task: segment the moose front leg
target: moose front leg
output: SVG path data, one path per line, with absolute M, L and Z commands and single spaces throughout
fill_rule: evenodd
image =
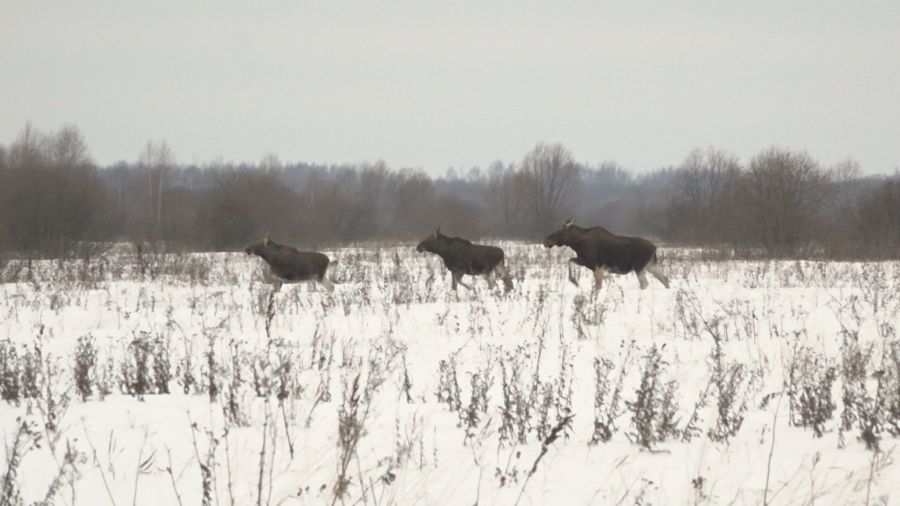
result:
M 595 280 L 594 291 L 599 291 L 602 287 L 603 281 L 606 275 L 606 270 L 603 266 L 599 265 L 594 269 L 594 276 Z
M 465 287 L 470 290 L 474 288 L 462 281 L 463 272 L 453 271 L 451 272 L 452 278 L 452 289 L 455 290 L 457 289 L 457 285 L 461 285 Z
M 576 287 L 579 286 L 577 279 L 575 275 L 575 270 L 574 266 L 581 266 L 583 265 L 578 257 L 574 257 L 568 260 L 568 277 L 569 281 L 575 285 Z

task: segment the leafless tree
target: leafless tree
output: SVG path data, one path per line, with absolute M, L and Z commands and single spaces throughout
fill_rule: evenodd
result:
M 531 176 L 524 172 L 518 171 L 511 165 L 505 167 L 501 164 L 491 168 L 490 178 L 484 193 L 484 198 L 495 217 L 496 228 L 503 231 L 499 235 L 504 235 L 508 234 L 517 235 L 521 234 L 523 226 L 522 215 L 526 205 L 527 191 L 531 187 L 530 180 Z
M 900 172 L 895 172 L 893 176 L 886 179 L 867 191 L 861 191 L 856 205 L 855 222 L 862 234 L 862 240 L 866 247 L 862 253 L 871 255 L 887 257 L 895 257 L 900 249 Z
M 148 141 L 139 157 L 139 163 L 146 172 L 147 176 L 148 201 L 149 205 L 149 216 L 155 219 L 155 235 L 157 239 L 162 239 L 163 181 L 165 174 L 175 163 L 174 155 L 165 141 L 156 142 Z
M 27 124 L 8 151 L 3 178 L 5 182 L 0 187 L 0 243 L 5 243 L 5 247 L 29 255 L 53 255 L 67 252 L 75 242 L 97 238 L 97 221 L 102 214 L 105 197 L 105 190 L 88 155 L 86 144 L 76 127 L 67 126 L 52 134 L 45 134 Z
M 743 187 L 744 202 L 747 207 L 743 223 L 736 223 L 735 226 L 745 226 L 753 239 L 771 254 L 793 253 L 813 237 L 815 224 L 823 202 L 825 178 L 817 163 L 806 152 L 795 152 L 773 147 L 759 154 L 752 159 Z
M 574 192 L 578 176 L 578 168 L 570 151 L 561 144 L 552 144 L 540 143 L 526 155 L 522 163 L 522 171 L 530 176 L 528 182 L 527 195 L 534 218 L 533 232 L 539 234 L 549 230 L 561 219 L 567 200 Z
M 696 243 L 704 243 L 713 240 L 726 238 L 735 221 L 731 211 L 733 207 L 730 191 L 740 174 L 741 166 L 736 156 L 721 150 L 710 148 L 705 151 L 698 149 L 692 151 L 678 168 L 675 177 L 675 186 L 669 206 L 669 235 L 676 239 Z
M 0 251 L 4 256 L 65 254 L 76 246 L 96 247 L 96 241 L 162 239 L 173 247 L 223 250 L 238 248 L 268 232 L 290 244 L 314 246 L 364 240 L 417 240 L 439 225 L 450 234 L 471 237 L 533 238 L 554 227 L 569 212 L 621 234 L 665 237 L 674 242 L 695 245 L 763 246 L 771 255 L 815 253 L 844 257 L 896 257 L 900 251 L 898 175 L 881 178 L 863 175 L 859 164 L 849 159 L 823 171 L 808 155 L 775 148 L 759 153 L 745 170 L 735 156 L 717 149 L 693 150 L 678 168 L 664 168 L 634 176 L 611 161 L 592 167 L 576 164 L 570 152 L 558 144 L 539 144 L 518 164 L 495 162 L 488 169 L 450 170 L 447 177 L 430 177 L 420 170 L 395 170 L 382 163 L 332 166 L 282 162 L 272 153 L 255 164 L 214 163 L 203 167 L 178 165 L 166 143 L 148 142 L 137 163 L 122 162 L 99 171 L 94 165 L 82 134 L 73 125 L 45 134 L 28 124 L 8 146 L 0 148 Z

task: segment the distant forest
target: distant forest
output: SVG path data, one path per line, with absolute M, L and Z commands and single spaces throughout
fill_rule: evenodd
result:
M 0 146 L 0 251 L 4 256 L 41 257 L 84 255 L 114 241 L 152 244 L 163 250 L 234 250 L 267 234 L 282 242 L 308 248 L 368 241 L 416 241 L 440 226 L 445 233 L 476 239 L 540 239 L 573 215 L 581 226 L 599 225 L 619 234 L 647 236 L 667 244 L 716 248 L 742 256 L 758 254 L 783 257 L 900 258 L 900 174 L 864 177 L 857 162 L 850 160 L 825 168 L 805 152 L 777 147 L 764 148 L 747 162 L 716 148 L 692 150 L 679 164 L 635 175 L 611 161 L 593 165 L 579 161 L 561 144 L 538 144 L 518 160 L 463 170 L 448 169 L 445 175 L 435 178 L 418 169 L 392 168 L 381 161 L 356 165 L 324 165 L 283 162 L 269 155 L 257 164 L 210 163 L 202 166 L 180 164 L 165 142 L 150 142 L 130 161 L 102 168 L 92 161 L 87 143 L 78 129 L 70 125 L 48 134 L 27 124 L 15 140 Z

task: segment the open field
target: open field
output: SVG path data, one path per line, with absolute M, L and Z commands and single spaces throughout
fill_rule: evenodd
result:
M 661 250 L 660 261 L 673 283 L 668 290 L 654 280 L 643 292 L 634 276 L 612 276 L 600 292 L 591 293 L 592 276 L 582 268 L 579 288 L 566 281 L 567 250 L 503 243 L 516 289 L 507 294 L 475 278 L 475 291 L 449 292 L 450 277 L 436 256 L 417 254 L 411 246 L 331 250 L 337 287 L 331 294 L 314 285 L 286 285 L 276 294 L 263 280 L 263 262 L 243 254 L 138 255 L 129 247 L 95 260 L 35 262 L 31 267 L 12 261 L 2 269 L 0 293 L 0 431 L 4 440 L 0 465 L 0 504 L 323 504 L 894 504 L 900 500 L 896 446 L 900 438 L 900 263 L 704 261 L 701 251 Z

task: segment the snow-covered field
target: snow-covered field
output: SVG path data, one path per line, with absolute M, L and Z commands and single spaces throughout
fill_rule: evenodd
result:
M 698 253 L 663 249 L 660 260 L 673 282 L 668 290 L 654 280 L 643 292 L 634 276 L 613 276 L 599 293 L 591 293 L 592 276 L 582 268 L 580 288 L 567 283 L 565 262 L 571 252 L 504 243 L 516 287 L 508 294 L 477 279 L 474 292 L 453 293 L 440 260 L 408 246 L 331 250 L 338 287 L 332 294 L 312 285 L 286 285 L 276 294 L 263 281 L 261 260 L 240 254 L 137 256 L 129 249 L 96 260 L 34 263 L 31 271 L 14 261 L 4 267 L 0 295 L 0 429 L 4 441 L 0 463 L 0 504 L 272 504 L 863 504 L 900 504 L 900 469 L 894 449 L 900 438 L 900 263 L 757 262 L 705 261 Z

